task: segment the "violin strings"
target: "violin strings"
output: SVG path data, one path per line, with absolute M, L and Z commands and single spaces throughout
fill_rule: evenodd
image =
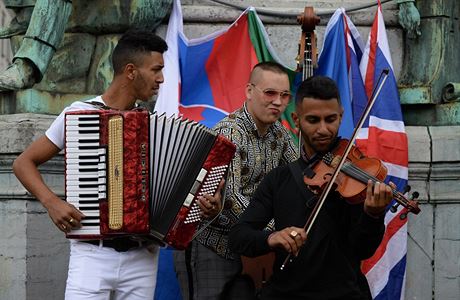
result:
M 367 182 L 370 178 L 375 184 L 375 182 L 379 182 L 379 181 L 376 177 L 372 176 L 354 165 L 351 163 L 347 163 L 342 167 L 342 171 L 356 179 L 357 179 L 363 182 Z M 393 197 L 400 203 L 406 207 L 407 207 L 408 203 L 408 201 L 401 193 L 396 190 L 392 188 L 391 187 Z

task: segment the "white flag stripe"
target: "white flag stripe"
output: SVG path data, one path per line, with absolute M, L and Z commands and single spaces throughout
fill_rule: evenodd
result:
M 217 107 L 211 105 L 203 104 L 199 104 L 185 105 L 181 103 L 179 105 L 182 107 L 189 108 L 200 107 L 204 107 L 206 108 L 215 110 L 221 112 L 223 114 L 227 115 L 230 113 L 226 111 Z
M 359 140 L 357 139 L 361 139 L 363 140 L 368 139 L 368 137 L 369 129 L 367 128 L 361 128 L 358 133 L 356 139 Z
M 388 175 L 391 176 L 397 177 L 403 179 L 407 179 L 408 177 L 408 169 L 407 167 L 398 165 L 383 161 L 384 165 L 386 166 L 388 171 Z
M 182 32 L 183 28 L 183 21 L 180 0 L 176 0 L 173 4 L 173 8 L 170 17 L 166 37 L 166 41 L 168 45 L 168 49 L 164 54 L 164 65 L 163 74 L 165 81 L 160 86 L 158 99 L 156 101 L 154 110 L 160 113 L 165 113 L 168 117 L 174 114 L 178 115 L 179 93 L 180 77 L 179 62 L 178 34 Z
M 363 52 L 363 54 L 359 67 L 363 80 L 365 80 L 366 76 L 367 68 L 368 68 L 369 58 L 370 46 L 371 32 L 369 35 L 368 42 L 367 42 Z
M 375 127 L 381 129 L 381 130 L 405 133 L 404 121 L 399 121 L 384 119 L 379 118 L 375 116 L 371 115 L 369 118 L 369 127 Z
M 364 47 L 365 46 L 363 41 L 359 32 L 355 26 L 352 22 L 348 15 L 345 14 L 346 19 L 349 30 L 354 39 L 358 44 L 358 47 L 359 45 L 361 51 L 363 51 Z
M 392 71 L 394 70 L 393 66 L 390 52 L 388 42 L 383 16 L 380 9 L 378 9 L 378 24 L 379 22 L 378 31 L 378 41 L 377 39 L 378 48 L 381 50 L 385 57 L 388 63 L 391 67 Z

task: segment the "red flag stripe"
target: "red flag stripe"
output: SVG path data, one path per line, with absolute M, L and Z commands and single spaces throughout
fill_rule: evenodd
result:
M 398 214 L 394 216 L 392 220 L 387 224 L 384 236 L 382 241 L 378 248 L 372 257 L 364 262 L 361 267 L 363 273 L 365 274 L 371 270 L 374 266 L 382 257 L 385 253 L 389 241 L 393 236 L 397 232 L 407 223 L 407 217 L 401 220 L 400 215 L 403 213 L 407 213 L 407 209 L 403 208 Z
M 369 139 L 357 139 L 356 143 L 360 150 L 370 157 L 377 157 L 386 162 L 407 167 L 408 165 L 408 157 L 407 153 L 408 149 L 407 135 L 404 133 L 393 132 L 371 127 L 369 130 Z
M 369 57 L 368 62 L 365 79 L 365 88 L 368 99 L 370 99 L 372 92 L 374 84 L 375 63 L 376 61 L 377 38 L 378 30 L 378 18 L 376 17 L 375 16 L 374 21 L 371 30 L 370 39 L 371 37 L 369 52 Z M 376 15 L 377 17 L 377 12 Z

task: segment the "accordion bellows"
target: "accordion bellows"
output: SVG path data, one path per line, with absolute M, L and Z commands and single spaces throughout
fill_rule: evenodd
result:
M 221 180 L 226 177 L 229 164 L 236 150 L 235 145 L 227 139 L 204 126 L 195 122 L 177 117 L 167 117 L 163 115 L 151 114 L 144 110 L 124 111 L 102 110 L 67 112 L 65 118 L 65 130 L 66 200 L 82 211 L 87 216 L 82 221 L 82 227 L 67 234 L 67 238 L 86 239 L 102 239 L 120 236 L 130 236 L 155 240 L 178 249 L 186 248 L 201 221 L 201 212 L 197 202 L 197 197 L 205 193 L 214 194 Z

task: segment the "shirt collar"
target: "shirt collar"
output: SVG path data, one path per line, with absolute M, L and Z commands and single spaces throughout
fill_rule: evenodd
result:
M 308 155 L 305 150 L 303 146 L 301 148 L 301 157 L 308 165 L 312 165 L 314 163 L 318 160 L 322 159 L 324 153 L 314 153 L 310 158 Z M 333 142 L 329 148 L 328 152 L 330 152 L 337 147 L 338 144 L 341 139 L 340 137 L 337 137 L 334 142 Z

